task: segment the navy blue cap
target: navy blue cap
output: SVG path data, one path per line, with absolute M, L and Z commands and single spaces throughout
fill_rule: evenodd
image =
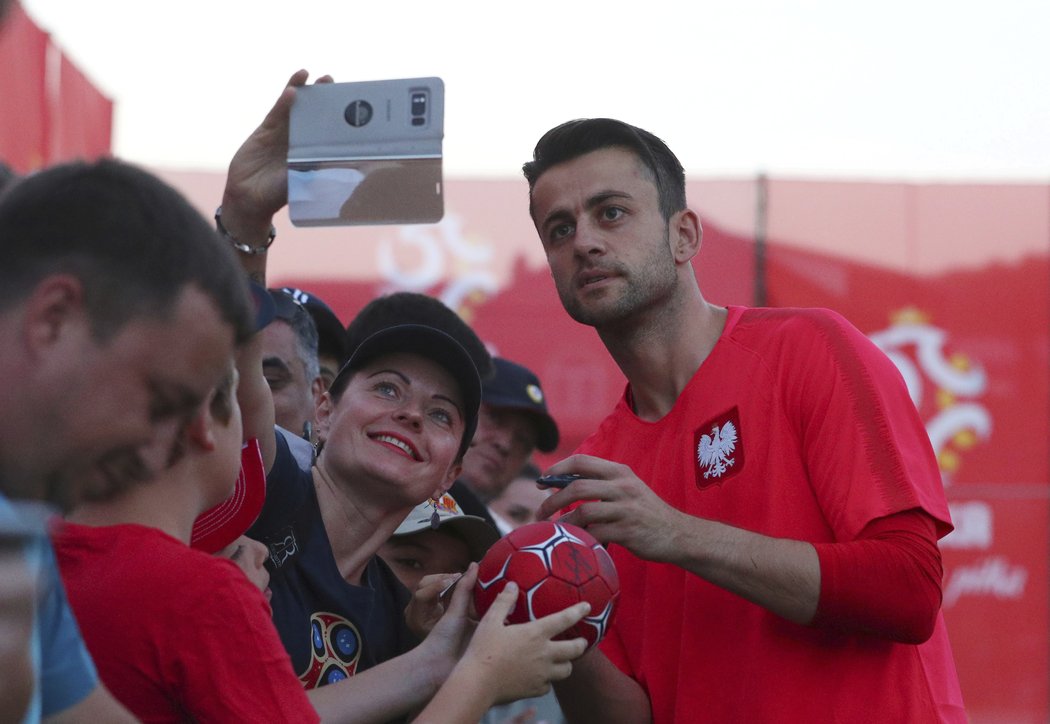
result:
M 329 355 L 338 359 L 340 365 L 345 364 L 350 355 L 349 340 L 344 326 L 332 309 L 322 300 L 317 296 L 294 287 L 282 287 L 281 291 L 287 293 L 297 302 L 304 306 L 313 318 L 318 331 L 319 343 L 319 352 L 323 355 Z
M 537 448 L 543 452 L 551 452 L 557 448 L 560 437 L 557 425 L 547 410 L 545 396 L 537 376 L 526 367 L 496 356 L 493 360 L 495 373 L 492 377 L 483 382 L 482 402 L 492 407 L 514 409 L 530 413 L 537 433 Z

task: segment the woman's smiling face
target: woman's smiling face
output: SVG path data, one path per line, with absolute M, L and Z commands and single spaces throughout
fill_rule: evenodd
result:
M 465 426 L 462 395 L 452 376 L 441 366 L 422 356 L 405 353 L 395 353 L 375 358 L 354 373 L 337 403 L 326 400 L 319 411 L 320 434 L 325 443 L 321 463 L 335 481 L 356 480 L 359 476 L 384 481 L 391 490 L 401 491 L 398 496 L 404 504 L 414 505 L 447 488 L 459 473 L 459 465 L 455 463 Z

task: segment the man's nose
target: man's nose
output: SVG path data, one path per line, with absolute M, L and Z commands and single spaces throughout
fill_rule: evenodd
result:
M 600 254 L 604 253 L 606 249 L 606 243 L 604 231 L 594 224 L 582 220 L 578 225 L 573 240 L 574 248 L 574 252 L 578 255 L 582 256 Z

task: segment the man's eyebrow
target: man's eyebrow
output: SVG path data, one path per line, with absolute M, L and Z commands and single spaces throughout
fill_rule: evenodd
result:
M 263 367 L 268 367 L 277 368 L 288 373 L 290 371 L 290 367 L 286 364 L 282 358 L 275 356 L 265 357 L 262 361 Z
M 634 197 L 626 191 L 612 190 L 605 190 L 594 195 L 587 199 L 585 206 L 588 209 L 592 209 L 603 204 L 612 199 L 618 199 L 633 200 Z
M 545 229 L 556 221 L 567 220 L 571 220 L 572 214 L 566 209 L 555 209 L 548 214 L 543 220 L 540 226 Z
M 633 196 L 624 191 L 609 189 L 598 192 L 587 199 L 584 205 L 587 210 L 590 210 L 605 203 L 611 199 L 621 199 L 632 200 Z M 545 228 L 550 225 L 553 221 L 572 218 L 572 214 L 568 209 L 562 208 L 556 208 L 549 213 L 543 220 L 541 227 Z
M 177 383 L 165 382 L 154 380 L 148 382 L 152 399 L 152 416 L 159 417 L 181 414 L 194 410 L 204 402 L 205 395 Z

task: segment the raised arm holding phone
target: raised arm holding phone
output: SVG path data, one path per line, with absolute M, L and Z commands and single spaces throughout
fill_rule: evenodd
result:
M 268 479 L 267 503 L 249 534 L 270 547 L 273 616 L 299 678 L 320 697 L 353 690 L 370 702 L 369 711 L 383 712 L 378 700 L 387 701 L 386 718 L 424 706 L 452 670 L 474 625 L 466 620 L 468 585 L 420 646 L 407 631 L 402 614 L 409 595 L 375 553 L 416 505 L 445 491 L 459 472 L 461 458 L 473 434 L 480 398 L 480 377 L 467 349 L 483 348 L 467 325 L 455 317 L 441 329 L 426 326 L 390 327 L 376 332 L 357 347 L 317 407 L 315 423 L 320 446 L 313 468 L 301 471 L 272 431 L 272 410 L 245 415 L 246 433 L 260 438 Z M 265 285 L 267 248 L 272 240 L 272 217 L 286 202 L 289 113 L 297 90 L 307 82 L 307 72 L 296 72 L 260 126 L 250 135 L 232 159 L 219 219 L 248 276 Z M 458 669 L 477 667 L 477 656 L 491 662 L 512 658 L 524 666 L 514 677 L 485 678 L 477 696 L 483 708 L 522 689 L 532 693 L 539 683 L 564 675 L 583 648 L 548 639 L 583 616 L 583 608 L 570 608 L 552 619 L 516 627 L 483 619 L 482 636 Z M 439 710 L 464 703 L 448 696 L 435 703 Z M 436 586 L 428 606 L 444 612 Z M 348 636 L 355 641 L 351 656 L 338 648 Z M 326 651 L 318 655 L 315 642 L 324 641 Z M 430 657 L 423 666 L 418 659 L 425 651 Z M 338 687 L 324 685 L 348 677 Z

